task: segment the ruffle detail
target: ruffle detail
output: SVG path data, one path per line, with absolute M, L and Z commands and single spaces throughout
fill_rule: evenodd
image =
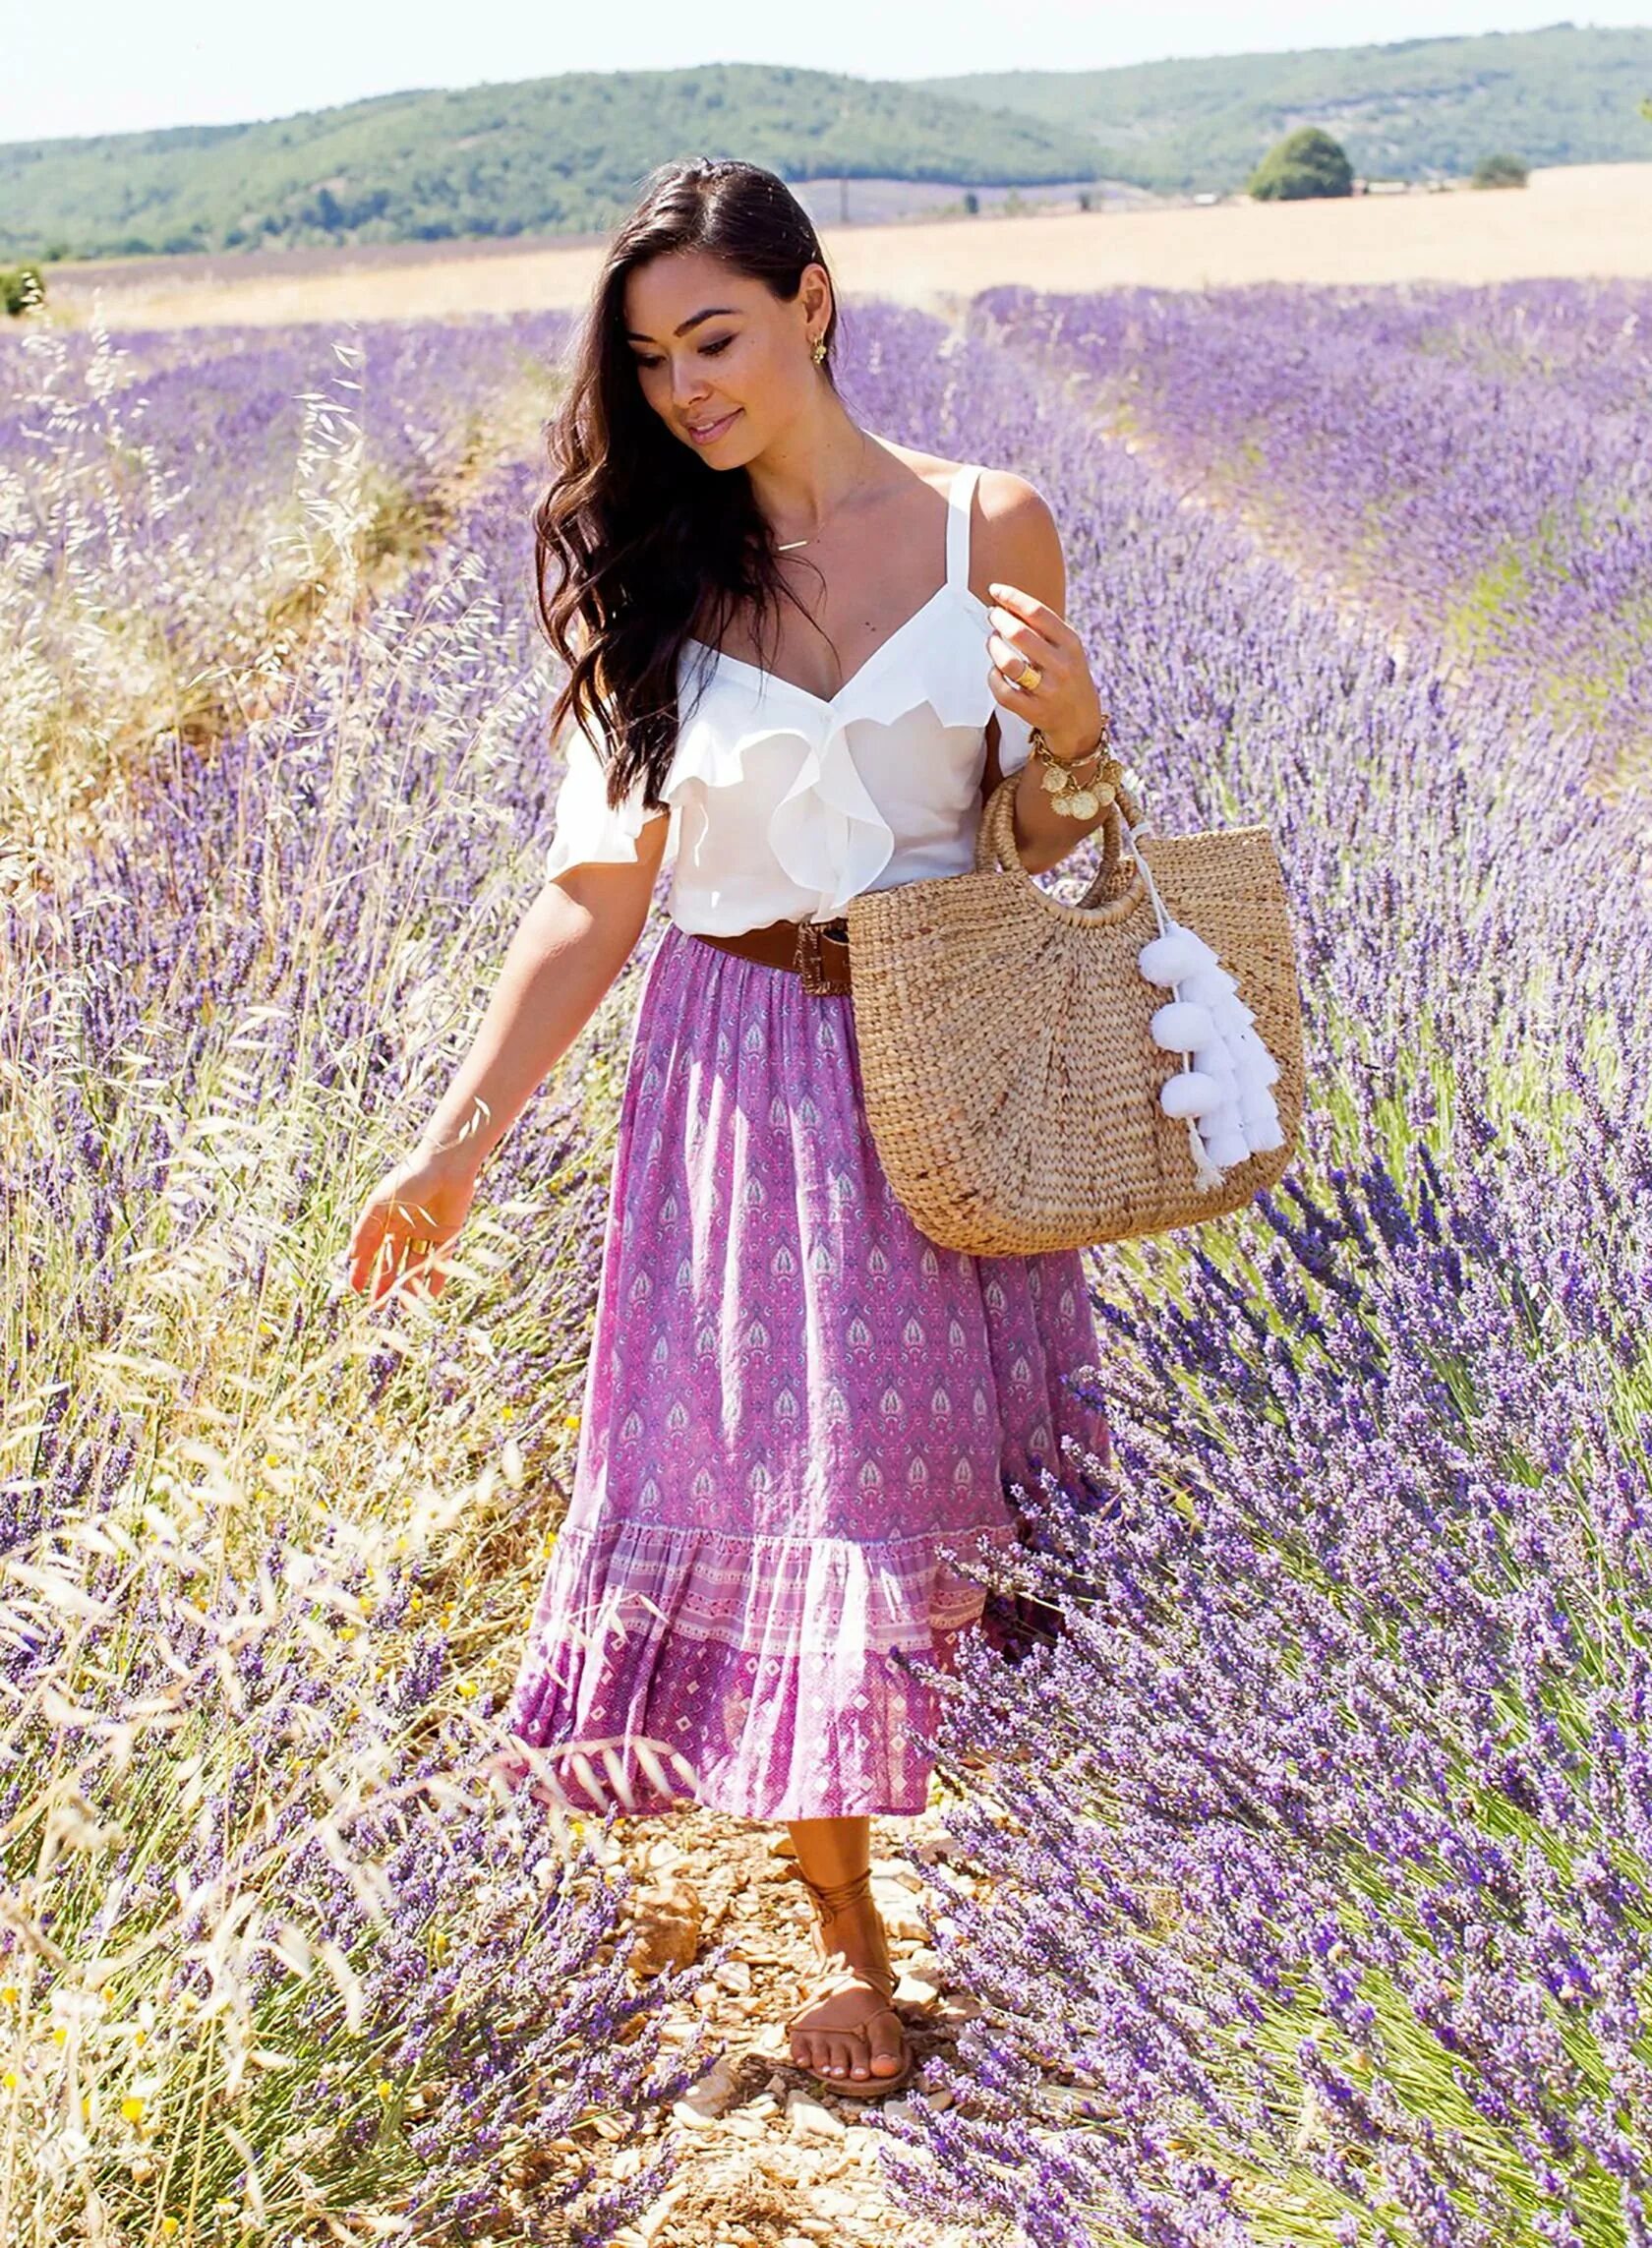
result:
M 714 791 L 738 786 L 751 755 L 796 757 L 796 775 L 769 818 L 766 839 L 775 863 L 797 890 L 815 899 L 810 917 L 829 918 L 878 880 L 897 849 L 897 837 L 862 779 L 849 737 L 856 724 L 893 726 L 927 708 L 937 728 L 980 732 L 996 712 L 1000 731 L 999 767 L 1006 776 L 1025 766 L 1031 749 L 1029 723 L 997 703 L 987 682 L 986 606 L 966 588 L 949 587 L 912 619 L 914 655 L 904 663 L 895 651 L 908 626 L 886 642 L 831 701 L 749 665 L 686 644 L 678 674 L 680 719 L 678 739 L 662 796 L 672 817 L 662 864 L 672 865 L 678 855 L 681 799 L 694 782 Z M 580 862 L 635 862 L 640 830 L 655 814 L 645 809 L 640 778 L 618 807 L 607 804 L 603 761 L 583 728 L 569 736 L 565 772 L 555 800 L 555 834 L 543 869 L 547 881 Z M 920 622 L 950 600 L 961 600 L 979 628 L 979 638 L 942 630 L 924 637 Z M 683 689 L 696 659 L 704 666 L 691 703 Z
M 517 1741 L 543 1749 L 557 1783 L 574 1807 L 600 1813 L 612 1801 L 629 1814 L 669 1811 L 692 1800 L 734 1815 L 763 1819 L 864 1814 L 914 1815 L 926 1806 L 930 1765 L 914 1736 L 938 1731 L 934 1689 L 902 1666 L 897 1652 L 912 1651 L 947 1671 L 958 1635 L 981 1617 L 984 1591 L 949 1566 L 949 1557 L 1014 1546 L 1015 1524 L 998 1518 L 973 1532 L 930 1533 L 867 1545 L 842 1539 L 736 1536 L 599 1514 L 590 1526 L 562 1525 L 502 1725 Z
M 797 772 L 769 819 L 764 839 L 777 865 L 797 889 L 814 895 L 813 917 L 828 918 L 872 882 L 893 857 L 897 838 L 862 782 L 849 744 L 846 720 L 824 719 L 818 728 L 770 716 L 766 695 L 737 686 L 730 690 L 763 715 L 760 723 L 731 730 L 722 707 L 723 687 L 715 680 L 694 715 L 680 726 L 677 751 L 663 796 L 675 806 L 692 782 L 713 789 L 733 787 L 740 781 L 748 753 L 777 754 L 782 743 L 796 743 Z
M 846 722 L 834 721 L 810 747 L 792 785 L 770 818 L 766 837 L 777 863 L 799 889 L 816 893 L 816 914 L 827 917 L 842 912 L 851 898 L 869 888 L 894 855 L 896 838 L 862 782 L 850 748 Z
M 995 711 L 1001 724 L 1000 771 L 1018 771 L 1030 754 L 1030 727 L 997 704 L 990 691 L 984 648 L 940 635 L 926 643 L 911 665 L 885 658 L 908 627 L 902 627 L 853 678 L 842 695 L 828 700 L 750 665 L 690 644 L 683 657 L 704 667 L 692 708 L 680 723 L 677 749 L 663 796 L 674 806 L 693 781 L 715 790 L 738 784 L 749 753 L 775 754 L 785 741 L 797 743 L 798 771 L 768 820 L 766 840 L 775 862 L 797 889 L 814 895 L 813 917 L 830 917 L 874 884 L 896 851 L 895 833 L 864 784 L 849 739 L 856 724 L 893 726 L 927 708 L 938 728 L 980 732 Z M 966 590 L 949 587 L 907 622 L 912 627 L 948 597 L 961 598 L 984 625 L 986 606 Z
M 548 881 L 578 864 L 634 862 L 637 858 L 637 840 L 646 821 L 660 815 L 645 808 L 640 775 L 618 807 L 607 803 L 605 768 L 587 733 L 580 727 L 569 736 L 564 773 L 554 802 L 555 830 L 544 865 L 543 879 Z M 673 808 L 663 863 L 669 866 L 676 855 L 678 816 Z

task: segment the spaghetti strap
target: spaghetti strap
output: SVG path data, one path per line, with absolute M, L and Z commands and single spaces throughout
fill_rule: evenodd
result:
M 947 527 L 946 575 L 948 585 L 963 589 L 968 588 L 972 498 L 978 471 L 977 464 L 961 465 L 954 478 L 949 494 L 949 513 Z

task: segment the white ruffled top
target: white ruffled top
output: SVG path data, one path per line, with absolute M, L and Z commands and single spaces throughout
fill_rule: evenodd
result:
M 968 585 L 971 508 L 977 464 L 965 464 L 949 488 L 944 580 L 829 699 L 697 640 L 688 643 L 678 670 L 679 734 L 662 796 L 668 810 L 644 813 L 640 780 L 619 807 L 607 806 L 601 758 L 583 730 L 573 732 L 557 799 L 546 880 L 581 863 L 633 860 L 644 819 L 670 819 L 663 861 L 671 870 L 668 912 L 687 931 L 729 935 L 781 918 L 829 920 L 860 892 L 970 870 L 979 817 L 987 722 L 999 717 L 999 767 L 1005 775 L 1025 765 L 1030 749 L 1030 725 L 995 702 L 988 681 L 989 609 Z

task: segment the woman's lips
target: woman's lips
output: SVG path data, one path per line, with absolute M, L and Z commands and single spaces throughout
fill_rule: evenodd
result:
M 704 444 L 716 441 L 731 425 L 742 409 L 735 409 L 721 420 L 701 429 L 689 428 L 688 433 L 695 444 Z

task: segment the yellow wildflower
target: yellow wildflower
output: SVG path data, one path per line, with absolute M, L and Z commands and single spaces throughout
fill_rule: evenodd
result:
M 138 2124 L 143 2121 L 145 2110 L 145 2101 L 142 2096 L 130 2095 L 121 2100 L 120 2108 L 122 2116 L 131 2123 Z

